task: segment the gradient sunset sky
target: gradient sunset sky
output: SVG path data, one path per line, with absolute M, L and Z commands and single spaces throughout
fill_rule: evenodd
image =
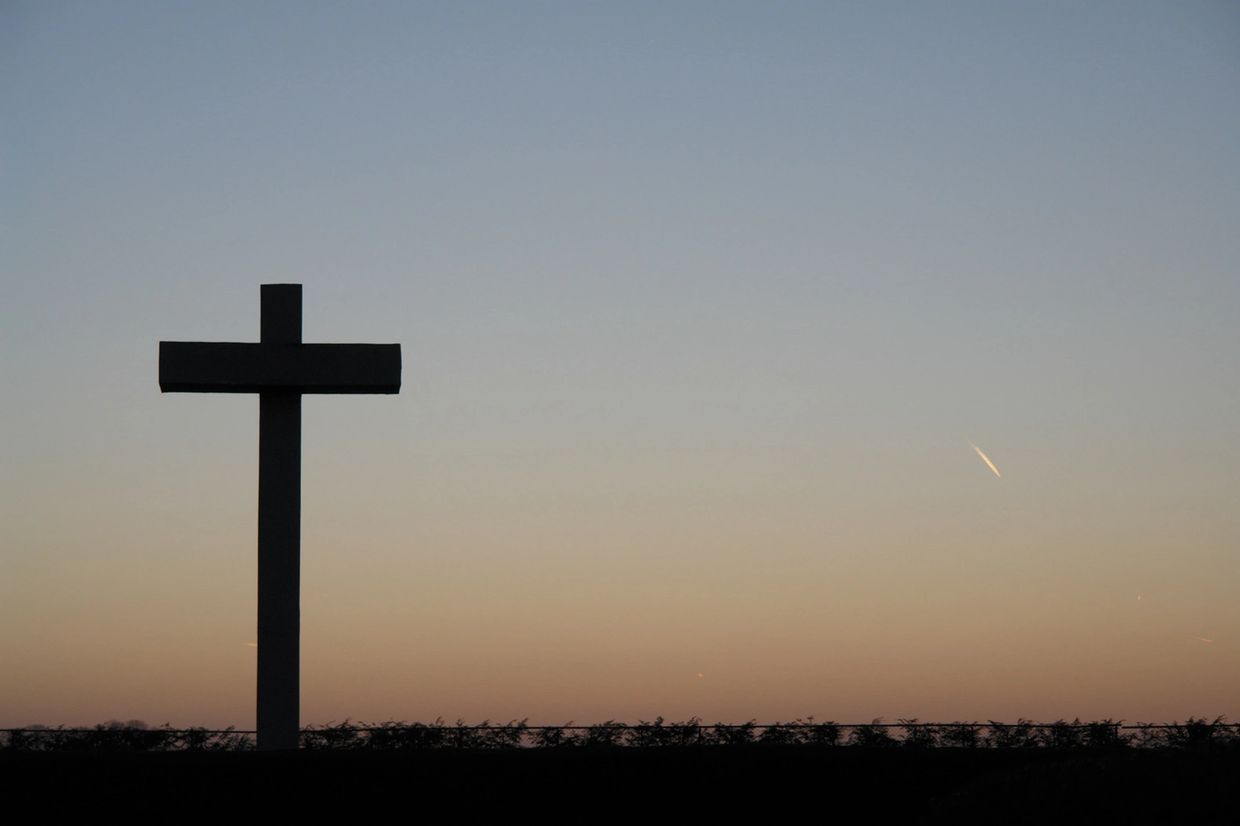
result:
M 707 720 L 1111 718 L 1148 721 L 1240 715 L 1240 6 L 1229 2 L 1073 2 L 3 3 L 0 25 L 0 726 L 124 721 L 251 728 L 254 719 L 257 398 L 158 392 L 158 340 L 257 341 L 260 283 L 304 283 L 305 341 L 400 342 L 405 380 L 400 396 L 307 397 L 303 423 L 302 720 L 598 720 L 702 717 Z

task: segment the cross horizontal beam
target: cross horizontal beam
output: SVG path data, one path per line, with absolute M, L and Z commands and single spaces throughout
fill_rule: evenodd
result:
M 399 392 L 401 380 L 400 344 L 306 344 L 165 342 L 159 344 L 159 383 L 162 392 L 223 392 L 227 393 L 290 392 L 320 394 L 394 394 Z

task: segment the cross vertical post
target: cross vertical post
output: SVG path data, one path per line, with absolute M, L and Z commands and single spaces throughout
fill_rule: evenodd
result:
M 297 749 L 299 736 L 300 532 L 301 450 L 301 393 L 296 390 L 276 389 L 260 392 L 258 539 L 257 699 L 256 718 L 258 749 Z M 261 286 L 261 344 L 276 346 L 301 345 L 302 307 L 301 284 L 273 284 Z

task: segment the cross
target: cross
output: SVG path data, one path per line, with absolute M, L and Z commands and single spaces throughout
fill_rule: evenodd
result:
M 302 344 L 302 297 L 300 284 L 262 284 L 260 343 L 159 342 L 159 384 L 162 392 L 259 393 L 260 410 L 259 447 L 257 681 L 257 747 L 261 750 L 297 748 L 299 732 L 299 642 L 301 395 L 307 393 L 399 393 L 401 377 L 400 344 Z

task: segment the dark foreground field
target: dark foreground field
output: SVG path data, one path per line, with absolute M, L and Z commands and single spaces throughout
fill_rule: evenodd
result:
M 171 820 L 233 818 L 255 807 L 300 815 L 391 810 L 403 818 L 435 823 L 522 820 L 658 822 L 737 814 L 759 822 L 894 819 L 905 822 L 1054 823 L 1240 823 L 1240 749 L 1086 751 L 962 749 L 910 749 L 768 745 L 756 747 L 554 748 L 481 751 L 458 750 L 266 753 L 244 752 L 118 753 L 0 753 L 0 783 L 7 812 L 19 811 L 19 801 L 29 801 L 38 820 L 87 811 L 102 818 L 148 814 Z

